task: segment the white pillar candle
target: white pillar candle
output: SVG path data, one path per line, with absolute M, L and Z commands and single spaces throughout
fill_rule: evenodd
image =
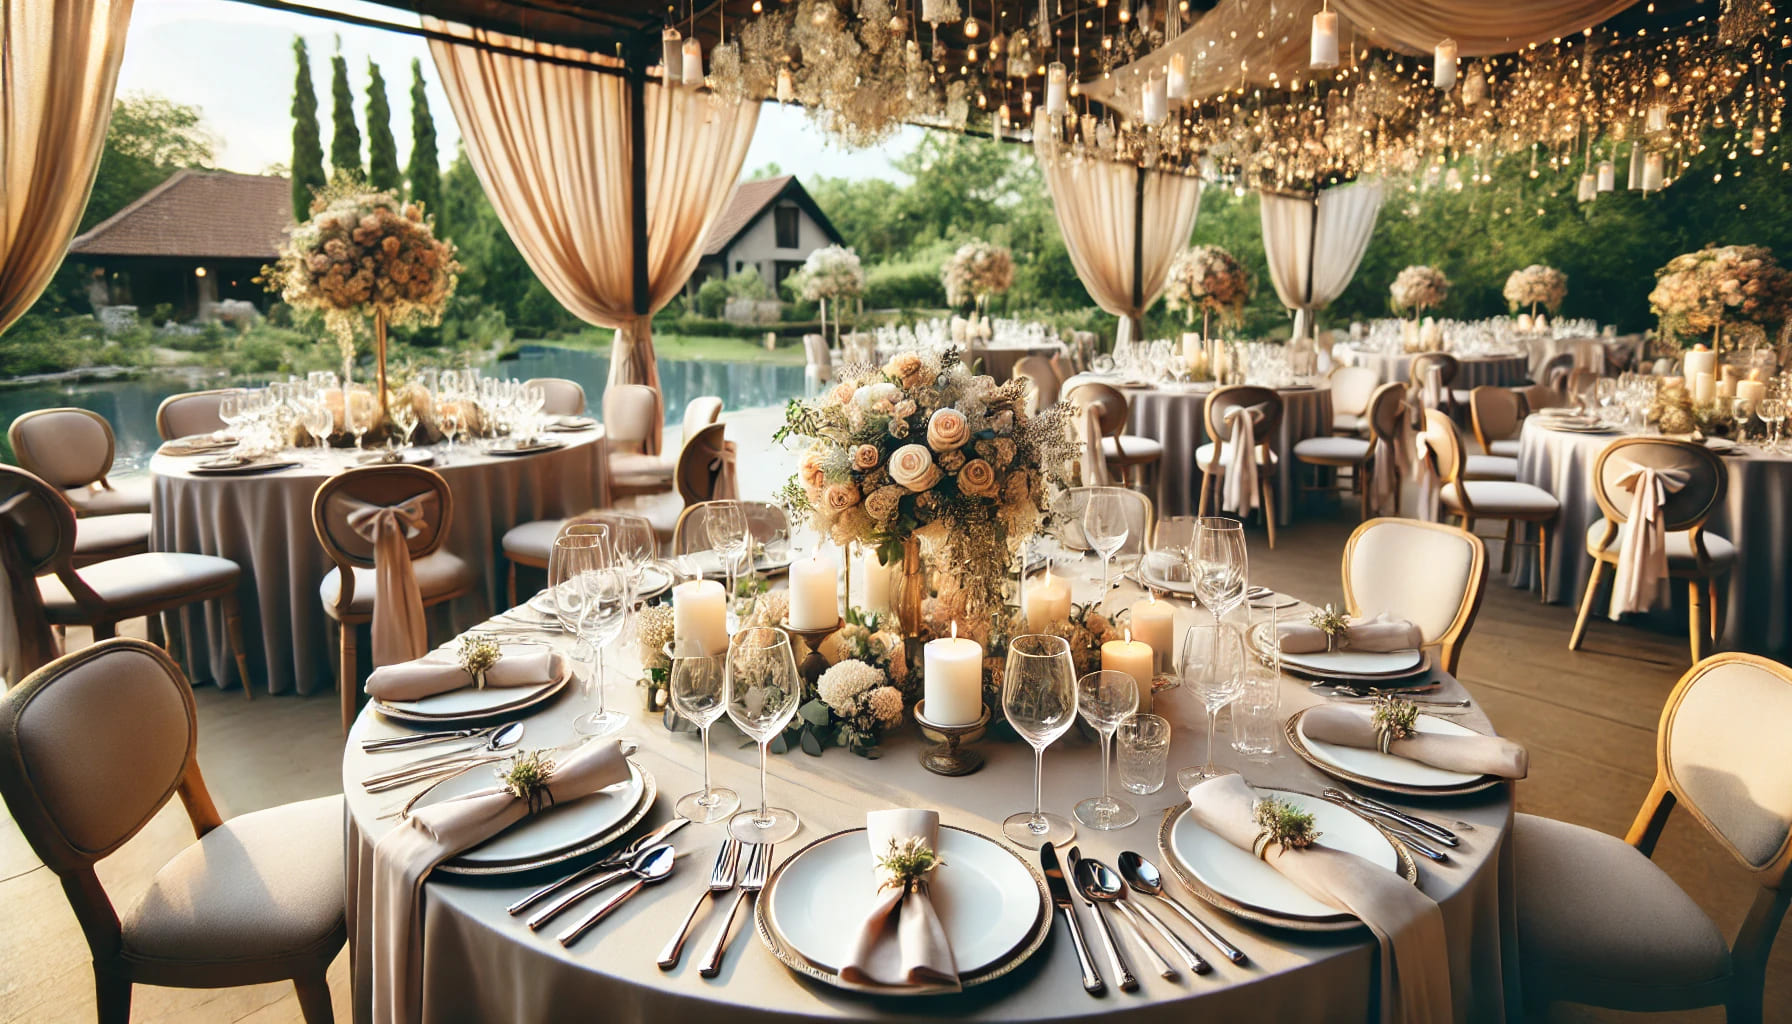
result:
M 794 100 L 794 81 L 792 73 L 788 68 L 779 69 L 776 81 L 776 97 L 779 103 L 788 104 Z
M 1458 45 L 1453 39 L 1444 39 L 1437 44 L 1434 53 L 1434 87 L 1441 91 L 1447 91 L 1455 86 L 1458 74 Z
M 924 646 L 924 695 L 927 719 L 942 726 L 960 726 L 974 724 L 982 714 L 982 674 L 983 648 L 975 640 L 957 637 L 957 625 L 953 623 L 953 637 L 932 640 Z
M 1323 9 L 1312 17 L 1310 44 L 1310 69 L 1331 69 L 1339 66 L 1338 13 Z
M 1190 96 L 1187 55 L 1180 53 L 1172 54 L 1168 62 L 1166 75 L 1167 89 L 1167 96 L 1170 101 L 1181 104 L 1189 100 Z
M 1147 76 L 1142 93 L 1142 119 L 1146 124 L 1155 125 L 1162 123 L 1167 118 L 1167 106 L 1166 83 L 1164 78 L 1154 73 Z
M 1166 673 L 1171 670 L 1174 629 L 1174 609 L 1170 603 L 1158 600 L 1153 593 L 1146 601 L 1134 604 L 1131 610 L 1131 634 L 1133 638 L 1151 647 L 1153 652 L 1154 673 Z
M 1741 399 L 1757 403 L 1766 398 L 1766 383 L 1756 380 L 1741 380 L 1735 384 L 1735 397 Z
M 1664 154 L 1657 152 L 1646 153 L 1641 184 L 1641 188 L 1645 193 L 1659 191 L 1665 186 L 1665 159 Z
M 1690 380 L 1695 380 L 1701 374 L 1716 376 L 1716 352 L 1700 347 L 1685 352 L 1683 359 L 1683 375 Z
M 697 37 L 693 36 L 684 40 L 682 46 L 682 81 L 685 86 L 691 88 L 701 87 L 704 83 L 704 75 L 701 42 Z
M 817 551 L 812 557 L 794 562 L 789 571 L 789 622 L 794 629 L 825 629 L 839 622 L 838 590 L 839 568 L 835 559 L 827 551 Z
M 1030 588 L 1025 595 L 1023 609 L 1030 632 L 1045 633 L 1055 622 L 1068 621 L 1071 605 L 1071 589 L 1069 583 L 1048 572 L 1044 580 Z
M 1691 376 L 1693 401 L 1698 404 L 1707 404 L 1715 399 L 1715 379 L 1713 374 L 1709 372 L 1699 372 Z
M 1726 377 L 1715 382 L 1716 399 L 1726 402 L 1737 395 L 1737 382 L 1732 378 Z
M 662 33 L 662 80 L 666 85 L 679 81 L 682 75 L 682 62 L 681 33 L 675 27 L 667 26 Z
M 1057 116 L 1064 114 L 1068 110 L 1067 97 L 1067 68 L 1063 63 L 1054 61 L 1047 67 L 1045 110 L 1048 115 Z
M 1133 676 L 1139 696 L 1139 712 L 1149 713 L 1151 704 L 1151 682 L 1154 675 L 1153 650 L 1148 644 L 1132 639 L 1129 629 L 1127 639 L 1104 642 L 1101 651 L 1101 666 L 1103 670 L 1120 672 Z
M 860 575 L 863 581 L 859 607 L 867 612 L 883 614 L 891 610 L 891 595 L 894 582 L 900 570 L 900 562 L 883 565 L 875 551 L 865 551 L 862 557 Z
M 1615 191 L 1615 163 L 1609 159 L 1599 162 L 1597 169 L 1597 190 L 1601 193 L 1609 193 Z
M 1653 133 L 1665 131 L 1667 124 L 1668 109 L 1666 105 L 1658 103 L 1648 107 L 1646 113 L 1646 130 Z
M 696 645 L 706 657 L 726 653 L 729 643 L 726 621 L 726 599 L 723 584 L 712 580 L 693 580 L 678 585 L 673 591 L 675 638 Z

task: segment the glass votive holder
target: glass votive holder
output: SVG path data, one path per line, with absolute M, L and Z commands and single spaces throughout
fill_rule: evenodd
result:
M 1172 730 L 1169 720 L 1155 714 L 1134 714 L 1121 721 L 1116 731 L 1120 782 L 1123 788 L 1130 792 L 1143 795 L 1157 792 L 1164 785 L 1168 752 Z
M 1270 666 L 1252 661 L 1247 667 L 1245 686 L 1230 707 L 1232 734 L 1231 744 L 1234 751 L 1254 761 L 1266 760 L 1275 754 L 1278 747 L 1281 718 L 1279 711 L 1281 685 L 1279 674 Z

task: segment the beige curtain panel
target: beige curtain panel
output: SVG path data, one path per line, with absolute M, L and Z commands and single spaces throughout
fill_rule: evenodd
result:
M 109 119 L 132 6 L 131 0 L 0 0 L 0 333 L 4 331 L 35 302 L 62 261 L 88 199 Z
M 1454 39 L 1462 56 L 1482 56 L 1516 51 L 1532 44 L 1572 35 L 1603 22 L 1635 4 L 1636 0 L 1331 0 L 1339 14 L 1374 42 L 1389 48 L 1428 55 L 1441 40 Z M 1315 12 L 1321 4 L 1309 3 Z
M 736 181 L 757 121 L 758 105 L 726 102 L 710 93 L 648 82 L 644 96 L 646 153 L 633 153 L 627 81 L 621 76 L 434 40 L 429 44 L 474 167 L 503 224 L 528 263 L 558 301 L 584 321 L 617 330 L 608 383 L 659 384 L 651 337 L 651 317 L 677 294 L 697 265 L 702 242 Z M 648 313 L 635 313 L 632 164 L 642 158 L 646 166 Z M 424 18 L 426 28 L 558 58 L 621 67 L 611 58 Z M 662 425 L 655 423 L 645 451 L 660 452 Z
M 1337 298 L 1353 279 L 1372 235 L 1383 197 L 1382 185 L 1371 180 L 1322 190 L 1315 196 L 1291 196 L 1265 192 L 1259 198 L 1266 260 L 1273 285 L 1280 301 L 1296 315 L 1291 341 L 1312 335 L 1313 313 Z

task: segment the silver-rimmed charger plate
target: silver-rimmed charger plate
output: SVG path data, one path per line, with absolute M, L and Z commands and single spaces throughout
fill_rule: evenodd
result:
M 1324 773 L 1340 780 L 1391 793 L 1416 796 L 1455 796 L 1479 792 L 1503 781 L 1499 777 L 1450 771 L 1372 749 L 1351 747 L 1314 740 L 1306 735 L 1301 723 L 1310 707 L 1292 714 L 1285 724 L 1285 732 L 1290 746 L 1298 756 Z M 1415 724 L 1419 732 L 1447 735 L 1480 735 L 1456 723 L 1436 716 L 1420 714 Z
M 515 826 L 437 866 L 436 870 L 463 875 L 493 875 L 519 873 L 558 864 L 594 851 L 617 841 L 644 818 L 653 805 L 658 789 L 652 774 L 630 759 L 631 776 L 628 781 L 568 803 L 550 807 L 519 822 Z M 481 766 L 443 782 L 423 796 L 416 805 L 422 807 L 463 796 L 498 785 L 491 766 Z
M 1052 908 L 1045 880 L 1021 855 L 997 841 L 958 826 L 940 826 L 941 875 L 930 884 L 930 896 L 960 964 L 960 983 L 965 989 L 1005 976 L 1039 950 L 1052 928 Z M 838 964 L 848 954 L 859 923 L 875 897 L 871 853 L 862 827 L 834 833 L 809 844 L 778 866 L 755 904 L 755 928 L 766 947 L 791 970 L 835 987 L 848 988 L 839 977 Z M 978 878 L 957 886 L 944 872 L 976 873 Z M 923 993 L 894 987 L 876 994 L 898 996 Z M 814 900 L 816 893 L 831 893 L 828 900 Z
M 1300 655 L 1279 653 L 1280 665 L 1284 671 L 1301 677 L 1326 680 L 1371 682 L 1385 685 L 1427 677 L 1433 664 L 1432 652 L 1426 648 L 1413 651 L 1389 652 L 1356 652 L 1347 650 Z M 1260 656 L 1266 658 L 1277 656 L 1277 644 L 1270 633 L 1272 622 L 1258 622 L 1251 627 L 1248 634 L 1251 648 Z
M 476 721 L 522 711 L 554 698 L 573 677 L 571 664 L 562 655 L 554 654 L 557 670 L 548 682 L 530 686 L 477 689 L 470 686 L 414 701 L 371 701 L 373 708 L 383 716 L 400 721 L 435 724 L 445 724 Z
M 634 597 L 639 601 L 651 600 L 671 588 L 673 581 L 672 574 L 663 566 L 651 565 L 643 569 L 640 590 Z M 558 610 L 555 606 L 553 589 L 549 587 L 539 592 L 526 603 L 527 608 L 558 624 Z
M 541 453 L 556 450 L 566 446 L 563 441 L 553 439 L 538 440 L 533 444 L 523 446 L 509 445 L 497 441 L 484 448 L 485 454 L 503 457 L 513 457 Z
M 300 462 L 293 460 L 203 462 L 187 467 L 187 471 L 196 476 L 240 476 L 266 474 L 298 466 Z

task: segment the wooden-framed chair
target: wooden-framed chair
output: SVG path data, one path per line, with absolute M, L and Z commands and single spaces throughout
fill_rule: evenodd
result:
M 1131 488 L 1108 486 L 1079 486 L 1068 488 L 1058 500 L 1056 509 L 1062 522 L 1062 543 L 1067 549 L 1083 551 L 1091 550 L 1083 534 L 1082 517 L 1090 496 L 1096 492 L 1109 491 L 1123 495 L 1127 501 L 1128 534 L 1123 544 L 1113 556 L 1117 569 L 1137 560 L 1156 536 L 1157 522 L 1154 504 L 1148 496 Z
M 1685 581 L 1688 593 L 1689 633 L 1692 661 L 1699 662 L 1722 634 L 1722 590 L 1718 585 L 1734 564 L 1738 550 L 1729 540 L 1704 530 L 1705 521 L 1721 504 L 1728 485 L 1728 473 L 1719 456 L 1701 445 L 1661 437 L 1624 437 L 1611 442 L 1596 457 L 1592 471 L 1593 494 L 1604 516 L 1587 531 L 1586 548 L 1594 562 L 1569 643 L 1570 650 L 1578 650 L 1597 600 L 1597 591 L 1608 572 L 1615 576 L 1623 531 L 1627 529 L 1632 496 L 1617 485 L 1620 477 L 1638 465 L 1687 473 L 1687 484 L 1666 496 L 1661 512 L 1666 538 L 1668 579 Z M 1705 610 L 1704 596 L 1709 595 L 1709 612 Z
M 1678 1011 L 1723 1004 L 1730 1024 L 1757 1024 L 1762 1020 L 1765 964 L 1792 897 L 1785 879 L 1792 860 L 1792 760 L 1785 756 L 1785 736 L 1792 727 L 1792 669 L 1759 656 L 1726 652 L 1692 665 L 1667 699 L 1657 732 L 1657 774 L 1625 839 L 1555 820 L 1518 813 L 1512 831 L 1518 947 L 1525 1002 L 1538 1011 L 1552 1002 L 1571 1002 L 1632 1011 Z M 1674 807 L 1681 806 L 1760 887 L 1731 943 L 1702 909 L 1650 858 Z
M 1539 368 L 1533 383 L 1545 386 L 1556 392 L 1560 396 L 1566 396 L 1568 392 L 1568 379 L 1575 366 L 1575 354 L 1571 351 L 1557 353 L 1545 360 Z
M 1525 412 L 1523 399 L 1518 392 L 1506 387 L 1484 385 L 1470 390 L 1469 401 L 1472 429 L 1478 443 L 1486 455 L 1516 459 L 1520 451 L 1519 432 Z
M 1195 460 L 1203 475 L 1197 508 L 1197 515 L 1211 515 L 1209 500 L 1216 482 L 1224 477 L 1231 459 L 1231 426 L 1228 419 L 1234 409 L 1249 408 L 1253 419 L 1261 505 L 1267 530 L 1270 549 L 1274 548 L 1276 525 L 1274 492 L 1276 477 L 1274 470 L 1277 459 L 1272 443 L 1279 432 L 1284 411 L 1283 401 L 1275 389 L 1254 385 L 1231 385 L 1215 389 L 1205 400 L 1203 413 L 1209 441 L 1196 448 Z M 1214 496 L 1215 508 L 1220 498 Z
M 1015 362 L 1012 377 L 1026 380 L 1032 387 L 1030 414 L 1049 408 L 1058 403 L 1061 382 L 1050 358 L 1039 355 L 1027 355 Z
M 676 557 L 711 548 L 707 533 L 707 518 L 709 510 L 722 502 L 715 500 L 706 500 L 693 503 L 683 508 L 674 527 L 670 551 Z M 750 534 L 755 544 L 774 545 L 781 540 L 788 542 L 791 532 L 791 522 L 782 507 L 768 502 L 744 500 L 738 502 L 745 512 Z
M 47 636 L 47 627 L 87 626 L 97 640 L 115 636 L 117 622 L 140 617 L 149 619 L 151 636 L 160 634 L 159 615 L 193 603 L 217 602 L 247 698 L 254 696 L 243 645 L 237 595 L 240 570 L 235 562 L 215 556 L 172 552 L 137 553 L 79 566 L 74 558 L 80 522 L 62 493 L 45 481 L 21 469 L 0 464 L 0 543 L 4 545 L 15 620 L 24 641 L 20 676 L 44 663 L 55 651 Z
M 1368 432 L 1370 403 L 1380 384 L 1379 374 L 1372 368 L 1355 366 L 1335 366 L 1327 376 L 1332 393 L 1333 419 L 1331 433 L 1351 437 L 1360 437 Z
M 60 880 L 91 951 L 99 1022 L 128 1023 L 134 984 L 212 989 L 291 980 L 308 1024 L 326 1024 L 333 1019 L 326 970 L 346 941 L 343 798 L 331 796 L 222 819 L 209 795 L 196 759 L 197 726 L 192 689 L 169 655 L 145 641 L 114 637 L 47 664 L 0 697 L 0 793 L 31 849 Z M 145 893 L 120 915 L 94 868 L 136 835 L 178 794 L 197 838 L 158 870 Z
M 681 450 L 673 481 L 681 500 L 681 505 L 659 502 L 640 510 L 651 522 L 662 544 L 671 544 L 676 537 L 678 524 L 686 508 L 715 499 L 730 499 L 737 497 L 731 481 L 724 487 L 724 477 L 733 473 L 728 465 L 735 457 L 734 443 L 725 438 L 726 423 L 717 422 L 700 430 L 686 441 Z
M 32 411 L 13 419 L 7 434 L 19 466 L 60 489 L 78 517 L 133 513 L 149 513 L 151 484 L 148 475 L 130 478 L 116 486 L 108 478 L 116 455 L 116 438 L 106 418 L 86 409 L 67 407 Z
M 1420 630 L 1423 646 L 1438 648 L 1440 669 L 1454 674 L 1483 598 L 1486 581 L 1486 554 L 1483 540 L 1465 530 L 1444 524 L 1383 517 L 1362 522 L 1347 539 L 1342 558 L 1342 578 L 1346 609 L 1351 616 L 1371 617 L 1382 614 L 1412 622 Z
M 1502 572 L 1510 572 L 1513 547 L 1532 543 L 1519 539 L 1521 523 L 1536 526 L 1537 567 L 1542 601 L 1548 602 L 1548 529 L 1558 516 L 1561 505 L 1556 497 L 1538 486 L 1516 481 L 1471 481 L 1466 478 L 1467 458 L 1457 427 L 1448 416 L 1436 410 L 1426 410 L 1424 437 L 1442 482 L 1439 496 L 1443 510 L 1458 517 L 1462 528 L 1473 534 L 1476 522 L 1483 519 L 1504 520 L 1507 525 L 1502 554 Z
M 353 723 L 360 688 L 357 664 L 357 627 L 372 623 L 375 604 L 374 542 L 358 533 L 348 522 L 348 515 L 359 506 L 395 506 L 425 495 L 434 495 L 436 514 L 428 517 L 406 538 L 418 591 L 425 609 L 469 594 L 477 584 L 477 574 L 462 558 L 441 549 L 453 517 L 453 496 L 444 478 L 432 469 L 402 464 L 358 467 L 338 473 L 319 486 L 312 501 L 313 529 L 327 557 L 334 565 L 318 589 L 325 613 L 338 624 L 338 680 L 344 734 Z
M 163 441 L 224 431 L 228 426 L 219 414 L 221 400 L 228 395 L 240 393 L 241 389 L 225 388 L 175 394 L 165 398 L 158 407 L 155 420 L 158 434 Z
M 1130 415 L 1130 403 L 1125 394 L 1116 388 L 1098 381 L 1083 381 L 1061 396 L 1074 406 L 1078 414 L 1091 405 L 1098 409 L 1101 427 L 1103 456 L 1113 476 L 1136 488 L 1143 471 L 1157 465 L 1163 457 L 1163 444 L 1152 438 L 1125 433 Z
M 610 489 L 613 498 L 664 493 L 672 489 L 671 477 L 662 456 L 646 452 L 646 443 L 664 412 L 663 399 L 658 389 L 638 384 L 616 384 L 606 388 L 602 396 L 603 418 L 611 474 Z
M 1460 362 L 1454 355 L 1444 352 L 1424 352 L 1416 355 L 1409 361 L 1408 380 L 1417 393 L 1423 395 L 1433 367 L 1437 369 L 1440 386 L 1440 399 L 1442 410 L 1454 417 L 1458 403 L 1453 385 L 1460 372 Z
M 1305 438 L 1295 444 L 1291 452 L 1298 462 L 1315 468 L 1316 474 L 1331 470 L 1350 470 L 1348 477 L 1339 471 L 1333 484 L 1297 482 L 1301 492 L 1321 491 L 1342 493 L 1346 489 L 1353 490 L 1359 498 L 1361 520 L 1370 518 L 1373 475 L 1381 470 L 1374 465 L 1375 442 L 1383 437 L 1385 428 L 1376 424 L 1392 423 L 1397 431 L 1397 417 L 1405 407 L 1407 389 L 1404 383 L 1393 382 L 1376 387 L 1361 415 L 1371 436 L 1367 439 L 1354 436 L 1328 436 Z
M 584 414 L 587 409 L 587 397 L 583 386 L 571 379 L 558 377 L 541 377 L 525 381 L 524 387 L 541 387 L 546 398 L 542 411 L 545 416 L 576 416 Z

